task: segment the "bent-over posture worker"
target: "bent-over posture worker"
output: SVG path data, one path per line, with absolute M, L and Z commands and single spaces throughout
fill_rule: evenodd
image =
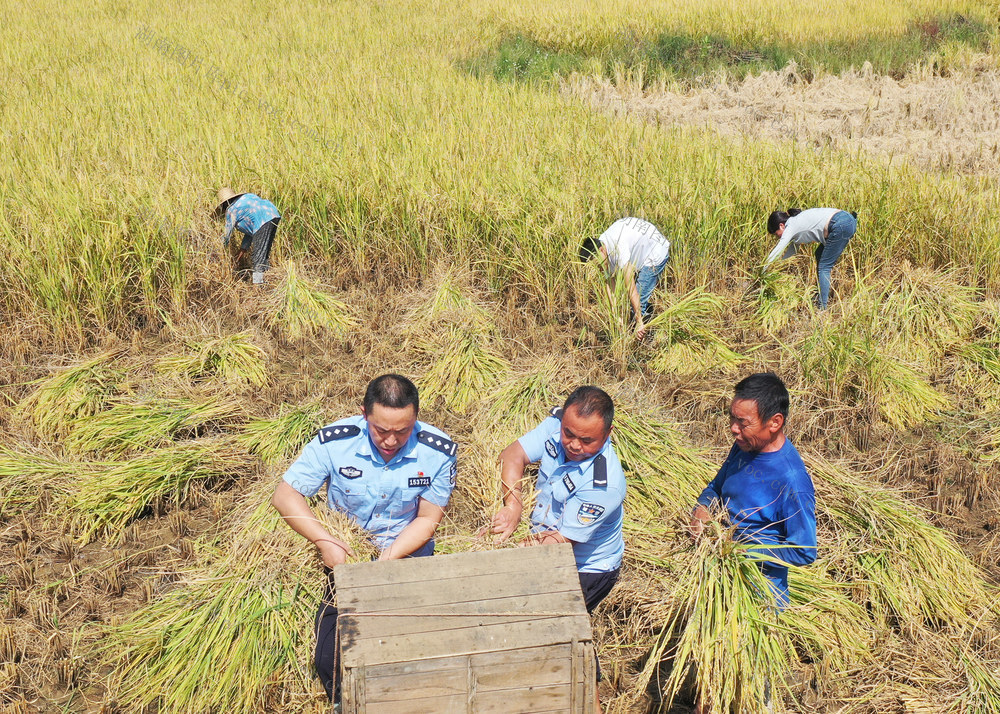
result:
M 503 506 L 492 519 L 491 530 L 502 542 L 512 534 L 520 522 L 523 506 L 521 482 L 529 463 L 539 462 L 535 506 L 531 516 L 531 532 L 524 545 L 571 542 L 587 611 L 591 612 L 608 594 L 618 579 L 624 550 L 622 530 L 626 482 L 620 463 L 610 440 L 614 410 L 612 399 L 600 388 L 583 385 L 571 393 L 561 408 L 554 408 L 538 427 L 506 447 L 500 454 Z
M 306 500 L 326 485 L 328 507 L 342 511 L 369 533 L 380 550 L 379 560 L 433 555 L 433 536 L 442 519 L 456 480 L 456 444 L 440 431 L 417 420 L 419 405 L 417 388 L 408 378 L 388 373 L 373 380 L 367 387 L 360 416 L 347 418 L 322 428 L 286 472 L 271 502 L 291 528 L 314 544 L 329 577 L 316 619 L 317 639 L 315 657 L 316 670 L 331 700 L 339 700 L 336 633 L 337 609 L 334 605 L 333 567 L 344 563 L 351 550 L 346 543 L 330 534 L 315 517 Z
M 651 222 L 635 217 L 627 217 L 614 222 L 598 239 L 588 237 L 582 242 L 579 252 L 580 259 L 585 262 L 599 253 L 604 261 L 608 283 L 607 287 L 609 298 L 613 299 L 611 284 L 620 274 L 627 282 L 628 292 L 635 324 L 635 336 L 641 340 L 647 333 L 646 323 L 652 318 L 652 312 L 649 305 L 652 293 L 669 259 L 670 242 Z
M 270 267 L 270 255 L 273 242 L 281 216 L 274 204 L 252 193 L 237 194 L 227 186 L 218 191 L 218 203 L 213 214 L 220 219 L 224 212 L 226 225 L 222 238 L 224 247 L 228 247 L 233 231 L 237 230 L 244 234 L 239 251 L 233 262 L 236 269 L 250 251 L 253 266 L 252 279 L 253 284 L 263 284 L 264 274 Z
M 817 303 L 820 309 L 825 310 L 828 306 L 831 284 L 832 267 L 837 263 L 848 243 L 855 234 L 857 226 L 856 214 L 833 208 L 815 208 L 803 210 L 789 208 L 787 212 L 775 211 L 768 216 L 767 231 L 780 239 L 765 261 L 765 267 L 780 258 L 789 258 L 795 254 L 798 246 L 809 243 L 818 243 L 815 253 L 817 264 L 818 290 Z

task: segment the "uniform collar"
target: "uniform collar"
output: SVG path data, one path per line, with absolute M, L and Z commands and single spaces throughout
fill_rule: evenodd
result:
M 367 420 L 359 416 L 361 430 L 364 438 L 360 440 L 356 451 L 357 455 L 365 457 L 377 464 L 387 464 L 382 455 L 371 441 Z M 422 425 L 417 420 L 407 442 L 388 463 L 393 463 L 415 459 L 417 455 L 413 453 L 417 443 L 417 434 L 422 430 Z

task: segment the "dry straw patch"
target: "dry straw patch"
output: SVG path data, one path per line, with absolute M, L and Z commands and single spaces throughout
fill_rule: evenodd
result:
M 944 77 L 916 72 L 901 80 L 874 73 L 870 66 L 836 75 L 823 74 L 805 83 L 793 63 L 779 72 L 764 72 L 737 82 L 722 77 L 690 88 L 670 87 L 646 90 L 632 84 L 577 74 L 563 83 L 563 93 L 605 112 L 636 116 L 659 125 L 694 125 L 750 140 L 794 140 L 808 146 L 867 152 L 892 161 L 907 161 L 923 169 L 1000 176 L 1000 68 L 988 57 L 967 70 Z

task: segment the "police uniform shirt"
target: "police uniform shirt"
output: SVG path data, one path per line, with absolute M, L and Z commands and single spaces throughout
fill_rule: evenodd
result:
M 539 472 L 536 487 L 536 502 L 531 518 L 533 531 L 554 530 L 573 542 L 574 554 L 579 572 L 608 572 L 620 567 L 624 551 L 622 531 L 624 498 L 626 489 L 625 478 L 619 461 L 609 438 L 598 454 L 579 462 L 567 461 L 561 443 L 561 410 L 555 408 L 552 415 L 533 430 L 518 440 L 531 462 L 539 462 Z
M 373 535 L 375 543 L 381 550 L 387 548 L 404 528 L 416 518 L 420 498 L 443 508 L 447 506 L 456 478 L 456 445 L 443 432 L 417 421 L 408 441 L 387 464 L 369 437 L 368 424 L 362 416 L 354 416 L 321 428 L 282 478 L 304 497 L 316 496 L 326 481 L 328 506 L 347 514 L 361 527 Z M 433 553 L 433 540 L 416 554 Z

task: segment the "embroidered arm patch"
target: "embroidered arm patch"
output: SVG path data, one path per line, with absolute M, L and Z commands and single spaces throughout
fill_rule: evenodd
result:
M 356 436 L 361 432 L 360 427 L 353 425 L 339 425 L 335 426 L 327 426 L 320 429 L 317 434 L 321 443 L 325 444 L 330 441 L 339 440 Z
M 417 436 L 418 442 L 422 443 L 449 456 L 454 457 L 457 451 L 457 444 L 446 438 L 427 431 L 420 431 Z
M 603 505 L 586 502 L 580 506 L 578 513 L 578 520 L 581 525 L 589 525 L 600 517 L 606 510 Z

